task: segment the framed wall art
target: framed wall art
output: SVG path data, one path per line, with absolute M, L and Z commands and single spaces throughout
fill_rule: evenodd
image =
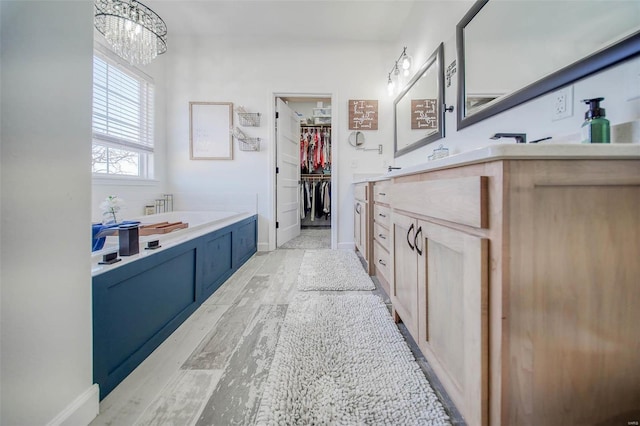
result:
M 233 150 L 232 137 L 230 131 L 233 125 L 233 104 L 228 102 L 189 102 L 190 114 L 190 159 L 195 160 L 233 160 Z

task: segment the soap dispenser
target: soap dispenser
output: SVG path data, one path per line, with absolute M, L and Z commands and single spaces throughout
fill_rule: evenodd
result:
M 601 96 L 600 98 L 586 99 L 581 101 L 589 105 L 589 109 L 585 114 L 585 120 L 582 126 L 581 132 L 582 136 L 581 139 L 582 143 L 610 143 L 610 123 L 605 117 L 605 109 L 600 107 L 600 102 L 604 100 Z

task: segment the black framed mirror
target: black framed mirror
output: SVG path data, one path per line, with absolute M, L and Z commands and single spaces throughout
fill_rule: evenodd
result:
M 444 120 L 443 113 L 444 91 L 444 47 L 442 42 L 433 53 L 420 68 L 396 98 L 394 102 L 394 158 L 403 155 L 420 147 L 444 137 Z
M 457 129 L 459 130 L 639 54 L 640 50 L 640 2 L 611 0 L 595 0 L 587 2 L 563 1 L 546 2 L 534 1 L 517 1 L 513 2 L 478 0 L 456 27 L 458 82 Z

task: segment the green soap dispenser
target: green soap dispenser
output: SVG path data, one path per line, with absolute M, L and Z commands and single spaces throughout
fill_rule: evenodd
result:
M 610 122 L 605 118 L 605 109 L 600 107 L 600 101 L 605 100 L 601 96 L 600 98 L 586 99 L 581 101 L 589 105 L 589 109 L 585 114 L 585 120 L 582 125 L 581 134 L 582 134 L 581 141 L 583 143 L 610 143 Z

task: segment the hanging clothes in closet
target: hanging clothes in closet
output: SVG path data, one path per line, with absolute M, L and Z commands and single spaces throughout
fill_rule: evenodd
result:
M 314 127 L 312 128 L 303 128 L 301 133 L 300 146 L 300 158 L 301 172 L 310 174 L 315 173 L 323 173 L 330 172 L 331 168 L 331 132 L 330 128 Z
M 310 214 L 310 221 L 314 221 L 315 219 L 324 217 L 325 221 L 329 219 L 331 211 L 331 181 L 322 181 L 314 179 L 308 179 L 302 178 L 300 186 L 300 215 L 302 220 Z

